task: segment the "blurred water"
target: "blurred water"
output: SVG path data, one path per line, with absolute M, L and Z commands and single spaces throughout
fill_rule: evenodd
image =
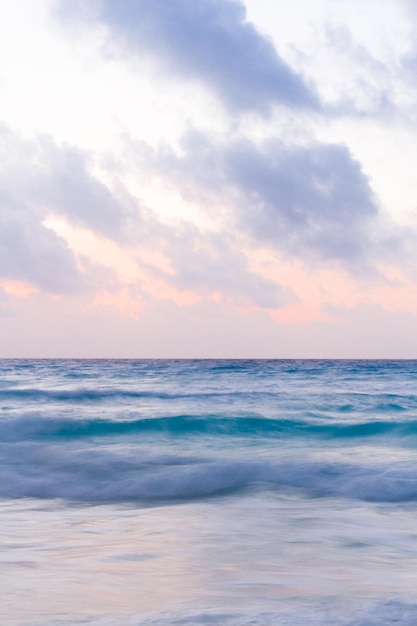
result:
M 417 361 L 0 361 L 0 623 L 12 626 L 172 624 L 344 624 L 417 624 L 415 593 L 417 578 L 417 392 Z

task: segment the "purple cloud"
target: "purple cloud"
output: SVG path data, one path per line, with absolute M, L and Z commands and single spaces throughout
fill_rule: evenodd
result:
M 184 139 L 181 156 L 166 148 L 156 153 L 142 147 L 143 163 L 151 163 L 157 174 L 173 178 L 185 194 L 191 192 L 203 199 L 209 197 L 215 203 L 214 197 L 232 207 L 231 217 L 235 226 L 259 242 L 298 257 L 332 262 L 336 261 L 351 269 L 364 266 L 371 255 L 373 244 L 370 230 L 378 218 L 379 210 L 368 180 L 358 163 L 344 145 L 314 143 L 301 146 L 289 146 L 275 140 L 259 145 L 247 139 L 233 139 L 221 142 L 198 133 L 191 133 Z
M 139 57 L 147 55 L 157 59 L 166 72 L 183 78 L 197 80 L 214 92 L 227 108 L 234 112 L 254 111 L 265 115 L 273 104 L 281 104 L 302 109 L 319 109 L 319 104 L 315 93 L 305 82 L 278 54 L 272 43 L 255 29 L 252 24 L 246 21 L 246 10 L 242 3 L 236 0 L 125 0 L 119 3 L 112 0 L 100 0 L 93 4 L 85 0 L 70 3 L 60 0 L 57 5 L 57 13 L 63 22 L 76 18 L 87 21 L 91 19 L 105 26 L 111 40 L 120 51 L 128 56 Z

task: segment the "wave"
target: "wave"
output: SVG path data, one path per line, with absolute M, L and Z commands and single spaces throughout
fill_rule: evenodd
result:
M 350 617 L 343 617 L 332 615 L 332 610 L 324 611 L 322 605 L 314 606 L 314 601 L 310 601 L 309 607 L 304 607 L 297 603 L 290 607 L 288 605 L 277 611 L 271 612 L 221 612 L 213 610 L 174 612 L 162 612 L 158 614 L 148 615 L 144 618 L 131 618 L 120 620 L 120 616 L 95 619 L 88 621 L 84 621 L 78 626 L 112 626 L 116 623 L 122 626 L 245 626 L 292 626 L 296 624 L 308 624 L 312 626 L 382 626 L 397 624 L 404 626 L 415 626 L 417 619 L 417 604 L 393 598 L 368 603 L 359 610 L 349 609 Z
M 17 444 L 4 444 L 0 449 L 0 498 L 59 498 L 87 503 L 124 502 L 149 503 L 185 501 L 223 495 L 237 494 L 248 490 L 275 491 L 284 494 L 296 494 L 314 498 L 330 497 L 355 499 L 370 502 L 404 503 L 417 501 L 417 462 L 366 465 L 308 460 L 282 462 L 261 458 L 237 458 L 231 459 L 156 453 L 145 449 L 116 446 L 43 445 L 32 442 Z
M 91 389 L 89 388 L 65 389 L 60 390 L 56 389 L 47 390 L 45 389 L 27 388 L 9 388 L 0 390 L 0 400 L 5 401 L 9 400 L 40 401 L 71 402 L 105 401 L 113 398 L 118 399 L 122 398 L 131 399 L 153 398 L 160 399 L 172 399 L 188 397 L 207 397 L 225 395 L 230 395 L 219 392 L 183 393 L 173 393 L 157 391 L 138 391 L 118 387 L 112 388 Z
M 282 389 L 257 389 L 229 387 L 213 389 L 189 389 L 176 387 L 175 391 L 156 389 L 138 389 L 119 386 L 121 385 L 52 389 L 12 386 L 9 382 L 5 388 L 0 385 L 0 402 L 16 401 L 31 402 L 85 403 L 92 402 L 105 402 L 113 399 L 118 400 L 130 400 L 153 399 L 164 401 L 193 399 L 214 400 L 223 398 L 227 400 L 238 400 L 271 401 L 282 404 L 295 402 L 321 408 L 324 412 L 333 411 L 344 413 L 354 411 L 371 411 L 392 412 L 404 411 L 417 408 L 417 395 L 413 394 L 351 392 L 335 393 L 327 393 L 323 390 L 313 392 L 297 394 L 297 390 L 286 391 Z
M 344 423 L 333 421 L 322 422 L 302 420 L 265 418 L 260 416 L 223 417 L 216 415 L 177 415 L 162 417 L 122 420 L 54 418 L 47 418 L 35 413 L 0 421 L 0 439 L 4 441 L 17 441 L 43 438 L 58 439 L 75 439 L 107 437 L 141 434 L 164 434 L 170 436 L 193 436 L 197 435 L 220 436 L 257 437 L 337 439 L 357 439 L 365 441 L 374 437 L 408 438 L 417 436 L 417 420 L 389 421 L 378 420 L 356 423 Z

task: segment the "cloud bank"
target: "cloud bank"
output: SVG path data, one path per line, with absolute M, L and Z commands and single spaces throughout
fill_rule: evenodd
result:
M 3 102 L 0 135 L 0 309 L 12 317 L 15 309 L 28 319 L 37 304 L 36 324 L 68 317 L 68 333 L 92 336 L 98 319 L 95 349 L 117 328 L 129 356 L 146 344 L 149 355 L 163 355 L 166 345 L 178 353 L 191 328 L 201 344 L 225 354 L 229 339 L 239 354 L 261 354 L 260 341 L 279 352 L 280 346 L 301 345 L 299 354 L 313 356 L 326 340 L 333 346 L 344 318 L 340 311 L 359 311 L 346 326 L 358 345 L 365 342 L 351 330 L 356 325 L 369 326 L 373 307 L 382 307 L 381 326 L 392 329 L 387 320 L 416 315 L 415 236 L 415 87 L 412 76 L 415 65 L 414 8 L 410 0 L 359 3 L 295 0 L 292 5 L 251 0 L 20 0 L 18 9 L 6 3 L 0 10 L 0 88 Z M 61 341 L 58 322 L 54 341 Z
M 249 269 L 247 257 L 236 248 L 236 243 L 225 233 L 205 233 L 180 221 L 177 226 L 169 226 L 160 222 L 151 211 L 146 210 L 126 192 L 120 198 L 108 187 L 89 171 L 89 155 L 73 146 L 59 146 L 46 136 L 31 140 L 23 139 L 3 126 L 0 136 L 0 143 L 3 158 L 0 175 L 0 278 L 27 282 L 48 293 L 57 294 L 94 290 L 100 287 L 85 265 L 84 269 L 66 241 L 44 223 L 49 216 L 63 217 L 72 225 L 85 228 L 100 236 L 132 249 L 145 245 L 165 255 L 170 266 L 169 271 L 147 264 L 147 273 L 156 280 L 181 290 L 193 290 L 202 297 L 211 297 L 214 293 L 239 306 L 279 307 L 290 298 L 289 292 L 285 293 L 278 284 L 254 273 Z

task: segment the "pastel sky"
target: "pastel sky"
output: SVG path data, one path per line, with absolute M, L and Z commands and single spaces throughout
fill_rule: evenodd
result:
M 0 357 L 98 357 L 417 358 L 417 3 L 411 0 L 17 0 L 0 2 Z

